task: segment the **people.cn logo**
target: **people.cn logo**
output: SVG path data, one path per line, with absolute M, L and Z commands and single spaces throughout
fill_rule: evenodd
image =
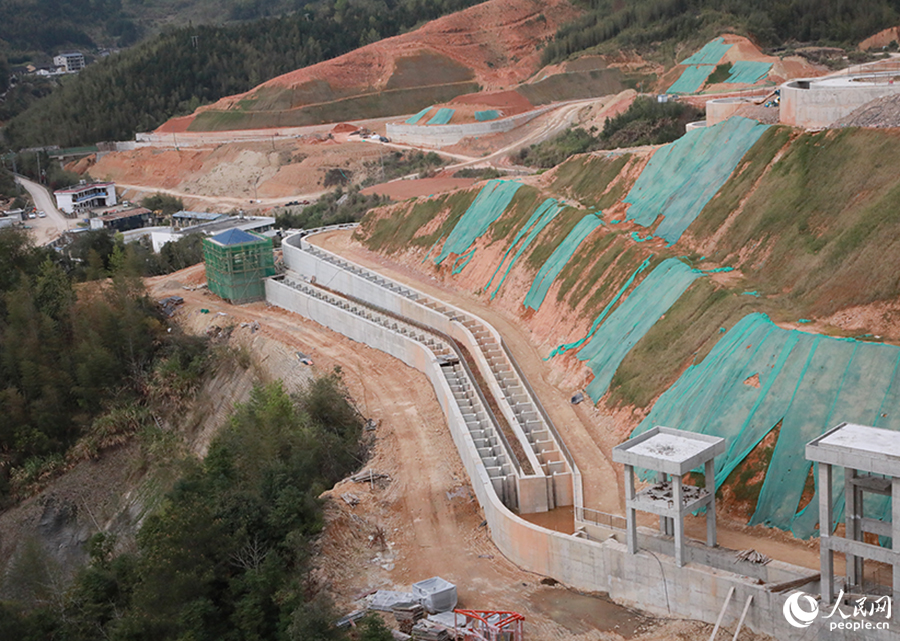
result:
M 806 628 L 810 626 L 819 614 L 818 604 L 814 598 L 806 594 L 801 591 L 797 591 L 789 596 L 785 602 L 783 608 L 783 613 L 788 623 L 792 626 L 798 628 Z M 806 603 L 807 607 L 801 606 L 801 599 Z

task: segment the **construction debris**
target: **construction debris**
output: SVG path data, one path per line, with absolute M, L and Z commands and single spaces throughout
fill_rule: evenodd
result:
M 385 612 L 392 612 L 393 605 L 412 602 L 414 601 L 412 593 L 408 592 L 399 592 L 387 590 L 379 590 L 370 595 L 368 602 L 369 609 Z
M 308 356 L 299 351 L 295 353 L 297 357 L 300 362 L 306 365 L 310 366 L 314 365 L 312 359 Z
M 384 473 L 377 472 L 373 470 L 369 469 L 350 477 L 353 482 L 360 483 L 372 483 L 376 481 L 383 480 L 390 481 L 390 476 Z
M 347 492 L 340 495 L 341 497 L 349 506 L 354 507 L 359 504 L 360 500 L 359 497 L 352 493 Z
M 737 552 L 735 555 L 737 559 L 751 563 L 764 565 L 770 563 L 771 558 L 764 554 L 758 552 L 752 549 L 748 549 Z
M 173 316 L 178 306 L 182 305 L 184 303 L 184 299 L 179 296 L 171 296 L 157 301 L 157 305 L 161 308 L 162 312 L 168 317 Z
M 342 628 L 354 626 L 355 622 L 363 618 L 366 614 L 365 610 L 357 610 L 346 615 L 335 622 L 336 627 Z
M 426 620 L 420 620 L 412 629 L 412 633 L 413 639 L 424 641 L 450 641 L 451 637 L 447 629 L 442 626 L 437 625 Z
M 380 424 L 380 421 L 376 421 L 370 418 L 365 421 L 364 431 L 375 431 Z
M 417 621 L 425 618 L 426 614 L 425 610 L 420 604 L 413 602 L 396 603 L 392 608 L 392 612 L 401 632 L 411 634 Z
M 253 323 L 247 322 L 241 323 L 241 328 L 248 328 L 251 330 L 251 334 L 254 333 L 260 329 L 260 324 L 256 321 L 251 322 Z

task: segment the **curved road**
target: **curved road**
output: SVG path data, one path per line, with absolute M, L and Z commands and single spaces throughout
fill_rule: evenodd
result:
M 16 182 L 26 189 L 33 199 L 36 209 L 47 214 L 47 218 L 38 218 L 26 220 L 26 225 L 30 227 L 31 234 L 36 243 L 40 245 L 45 245 L 54 241 L 66 231 L 75 225 L 76 220 L 67 218 L 56 208 L 54 197 L 45 187 L 20 175 L 15 175 Z

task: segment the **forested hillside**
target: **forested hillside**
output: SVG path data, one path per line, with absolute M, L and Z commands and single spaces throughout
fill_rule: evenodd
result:
M 136 131 L 151 130 L 172 116 L 190 113 L 200 105 L 247 90 L 272 77 L 337 56 L 358 47 L 397 34 L 420 23 L 478 3 L 472 0 L 390 0 L 384 3 L 352 3 L 337 0 L 288 17 L 265 19 L 241 25 L 176 28 L 133 48 L 89 66 L 76 77 L 68 78 L 59 88 L 10 122 L 6 131 L 8 143 L 15 148 L 49 144 L 72 146 L 107 140 L 130 139 Z
M 626 3 L 615 0 L 575 0 L 588 11 L 585 15 L 559 31 L 555 40 L 545 48 L 543 60 L 546 65 L 596 47 L 600 51 L 614 51 L 621 48 L 658 49 L 670 64 L 675 62 L 673 56 L 684 48 L 706 41 L 723 29 L 750 36 L 764 46 L 778 47 L 795 42 L 852 46 L 869 36 L 900 21 L 900 3 L 896 0 L 862 0 L 851 3 L 835 0 L 812 2 L 801 0 L 748 0 L 743 2 L 714 0 L 632 0 Z

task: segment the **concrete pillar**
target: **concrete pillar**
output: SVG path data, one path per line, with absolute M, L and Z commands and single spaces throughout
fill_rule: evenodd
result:
M 710 494 L 710 501 L 707 507 L 706 521 L 707 529 L 707 546 L 712 547 L 717 546 L 716 523 L 715 489 L 714 464 L 714 460 L 711 459 L 705 462 L 704 472 L 705 474 L 705 485 Z
M 845 502 L 845 538 L 855 541 L 862 541 L 861 520 L 863 515 L 862 506 L 862 493 L 853 481 L 857 476 L 857 470 L 850 468 L 845 468 L 845 486 L 844 490 Z M 861 586 L 863 575 L 863 558 L 849 553 L 846 556 L 846 570 L 847 582 L 849 586 Z
M 900 477 L 892 477 L 892 549 L 896 550 L 900 550 Z M 900 563 L 895 561 L 892 569 L 893 583 L 893 598 L 895 602 L 900 598 Z
M 637 534 L 636 511 L 629 503 L 635 499 L 635 489 L 634 470 L 632 465 L 625 465 L 624 470 L 626 509 L 626 531 L 627 546 L 629 554 L 635 554 L 638 548 L 637 541 Z
M 676 514 L 674 526 L 675 530 L 674 534 L 675 538 L 675 557 L 677 566 L 681 568 L 684 564 L 684 554 L 685 550 L 684 543 L 684 520 L 682 512 L 682 477 L 674 473 L 672 476 L 673 498 L 674 504 L 676 508 Z
M 668 517 L 661 515 L 659 517 L 659 530 L 661 534 L 666 535 L 670 535 L 669 528 Z M 665 483 L 667 479 L 666 473 L 662 471 L 657 471 L 657 483 Z
M 826 545 L 831 535 L 832 511 L 832 469 L 830 464 L 819 463 L 819 486 L 818 490 L 819 502 L 820 546 L 821 584 L 822 593 L 821 598 L 823 605 L 831 604 L 834 593 L 834 577 L 833 568 L 834 552 Z

